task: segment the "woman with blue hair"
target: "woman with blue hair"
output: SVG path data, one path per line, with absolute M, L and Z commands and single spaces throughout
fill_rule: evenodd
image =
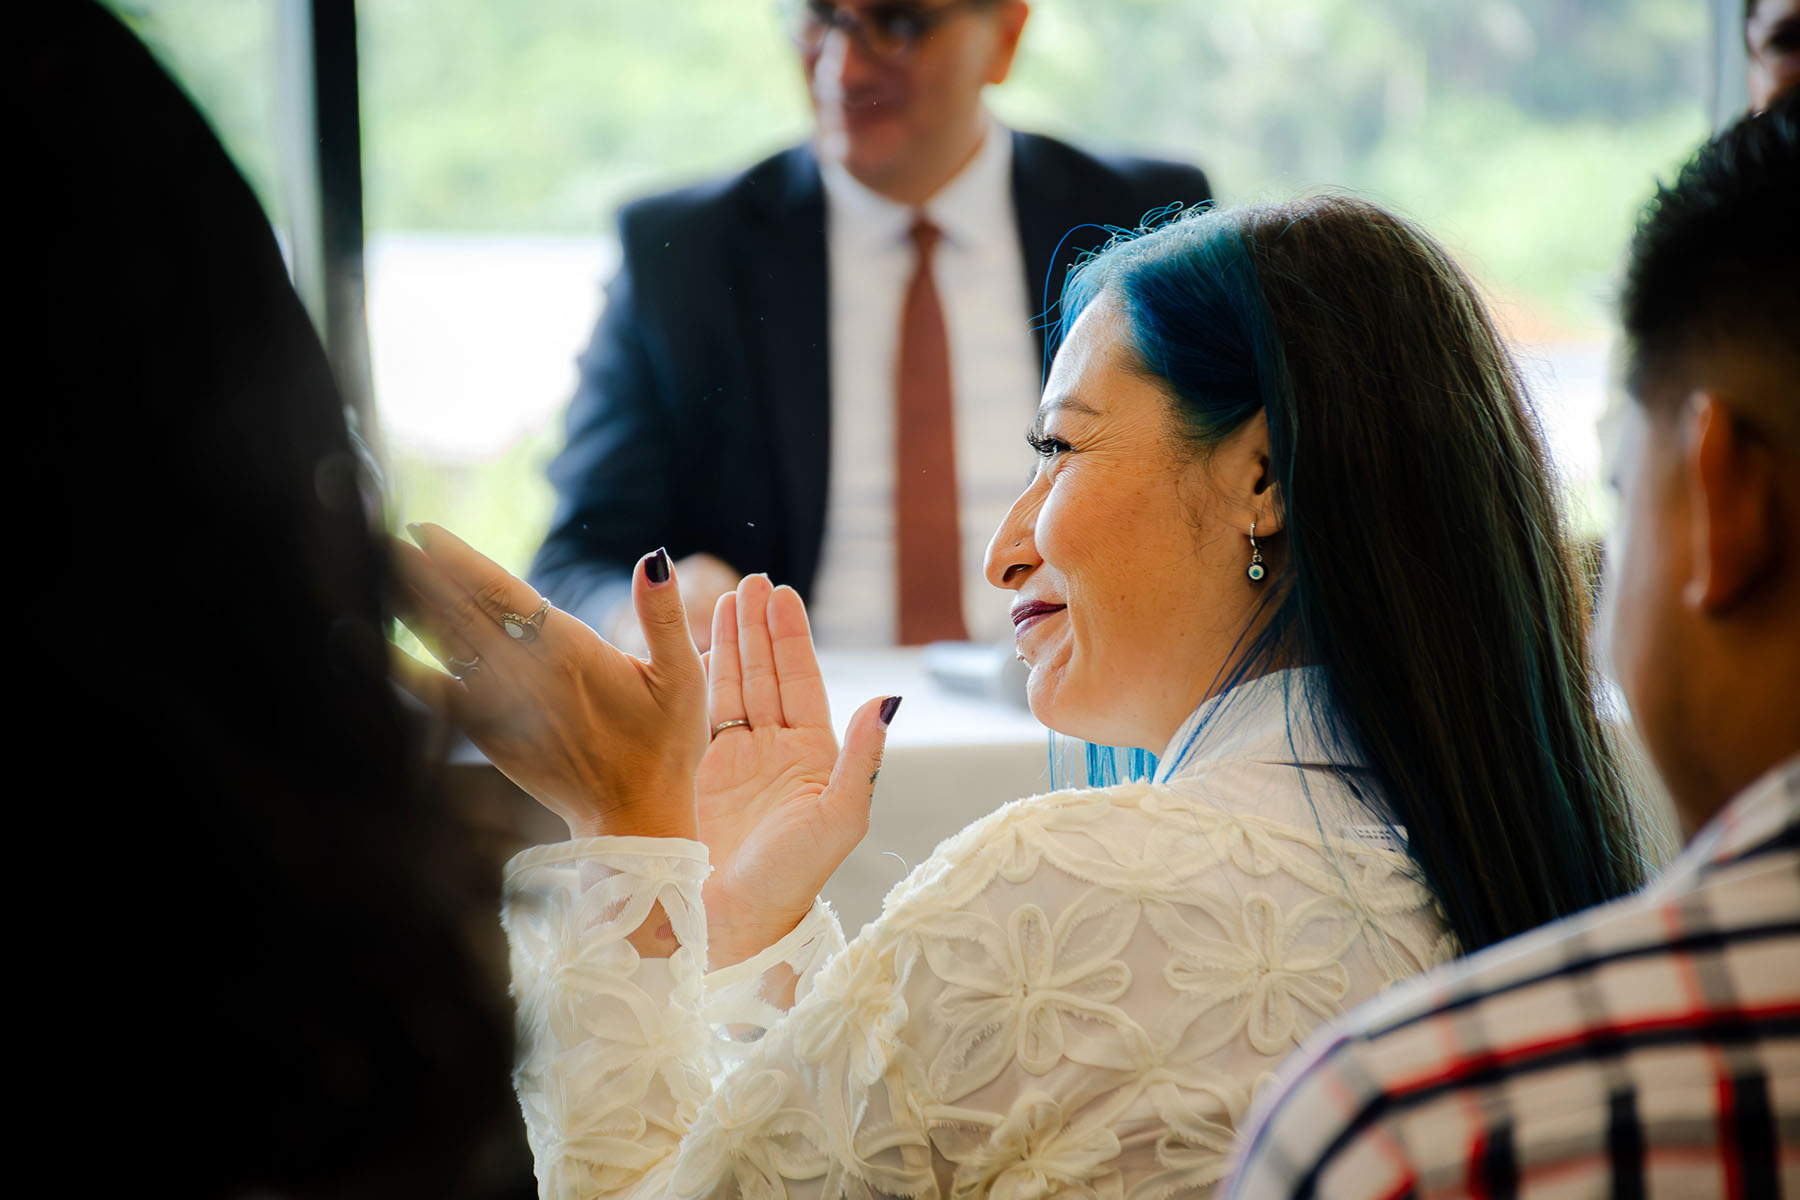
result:
M 1047 726 L 1095 746 L 1090 785 L 1009 803 L 947 842 L 888 897 L 882 916 L 848 946 L 817 890 L 863 833 L 893 697 L 863 706 L 837 751 L 799 598 L 758 576 L 719 603 L 708 663 L 691 646 L 665 554 L 647 555 L 633 584 L 652 657 L 627 658 L 443 531 L 423 526 L 401 556 L 416 629 L 461 679 L 419 669 L 412 686 L 460 722 L 507 772 L 569 823 L 572 841 L 526 851 L 509 867 L 507 916 L 523 1037 L 517 1079 L 545 1195 L 1202 1196 L 1220 1179 L 1251 1091 L 1310 1029 L 1410 973 L 1637 887 L 1645 871 L 1620 777 L 1594 709 L 1584 586 L 1561 531 L 1552 477 L 1517 375 L 1471 283 L 1427 236 L 1369 203 L 1331 197 L 1188 216 L 1117 244 L 1074 274 L 1063 295 L 1063 336 L 1030 439 L 1040 463 L 989 547 L 989 581 L 1008 591 L 1034 712 Z

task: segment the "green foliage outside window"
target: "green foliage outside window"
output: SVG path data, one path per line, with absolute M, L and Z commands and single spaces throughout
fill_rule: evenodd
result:
M 992 99 L 1004 121 L 1106 148 L 1176 156 L 1204 165 L 1226 201 L 1330 185 L 1357 189 L 1414 217 L 1445 239 L 1496 296 L 1511 328 L 1530 339 L 1604 338 L 1612 273 L 1640 203 L 1704 133 L 1708 7 L 1684 0 L 1038 0 L 1013 78 Z M 359 5 L 367 220 L 372 235 L 413 230 L 598 234 L 615 205 L 637 193 L 740 166 L 805 134 L 808 113 L 799 68 L 770 5 L 751 0 L 508 0 L 366 0 Z M 274 114 L 276 0 L 115 0 L 174 64 L 279 217 Z M 410 495 L 437 495 L 445 518 L 516 567 L 540 534 L 549 499 L 540 466 L 556 442 L 554 430 L 496 450 L 480 472 L 455 474 L 396 449 L 396 477 Z

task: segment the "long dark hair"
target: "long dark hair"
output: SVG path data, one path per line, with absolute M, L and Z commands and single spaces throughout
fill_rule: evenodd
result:
M 387 562 L 363 504 L 358 461 L 328 364 L 256 199 L 198 113 L 117 20 L 92 4 L 61 2 L 26 15 L 21 242 L 30 293 L 20 361 L 54 365 L 55 388 L 26 388 L 42 444 L 54 452 L 39 518 L 55 532 L 41 597 L 55 611 L 50 663 L 30 701 L 48 715 L 25 755 L 53 765 L 55 876 L 29 894 L 79 981 L 44 993 L 61 1051 L 95 1058 L 70 1109 L 104 1109 L 108 1162 L 175 1183 L 182 1195 L 481 1196 L 508 1193 L 514 1125 L 509 1012 L 491 943 L 498 881 L 428 773 L 423 745 L 387 682 L 380 589 Z
M 1467 951 L 1635 889 L 1646 875 L 1625 787 L 1598 715 L 1587 647 L 1589 603 L 1563 528 L 1548 458 L 1518 375 L 1471 282 L 1436 243 L 1408 223 L 1363 200 L 1332 196 L 1195 214 L 1115 245 L 1073 274 L 1062 299 L 1063 328 L 1103 295 L 1125 318 L 1137 365 L 1165 387 L 1188 435 L 1201 452 L 1258 413 L 1266 414 L 1276 495 L 1285 526 L 1265 543 L 1271 562 L 1260 632 L 1245 638 L 1215 693 L 1283 664 L 1309 664 L 1318 690 L 1307 707 L 1328 737 L 1372 763 L 1385 807 Z

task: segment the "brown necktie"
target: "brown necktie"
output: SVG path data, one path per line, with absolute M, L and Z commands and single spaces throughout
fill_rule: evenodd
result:
M 904 299 L 897 374 L 895 503 L 898 591 L 898 641 L 904 645 L 967 639 L 962 613 L 959 530 L 951 380 L 946 329 L 931 271 L 932 253 L 940 232 L 920 214 L 910 231 L 916 249 L 915 268 Z

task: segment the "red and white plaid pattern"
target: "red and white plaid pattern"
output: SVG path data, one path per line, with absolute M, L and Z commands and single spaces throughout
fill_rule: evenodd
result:
M 1247 1128 L 1229 1196 L 1245 1200 L 1303 1197 L 1731 1197 L 1800 1196 L 1800 760 L 1792 760 L 1743 793 L 1699 835 L 1665 877 L 1645 892 L 1497 946 L 1393 990 L 1321 1033 L 1290 1060 Z

